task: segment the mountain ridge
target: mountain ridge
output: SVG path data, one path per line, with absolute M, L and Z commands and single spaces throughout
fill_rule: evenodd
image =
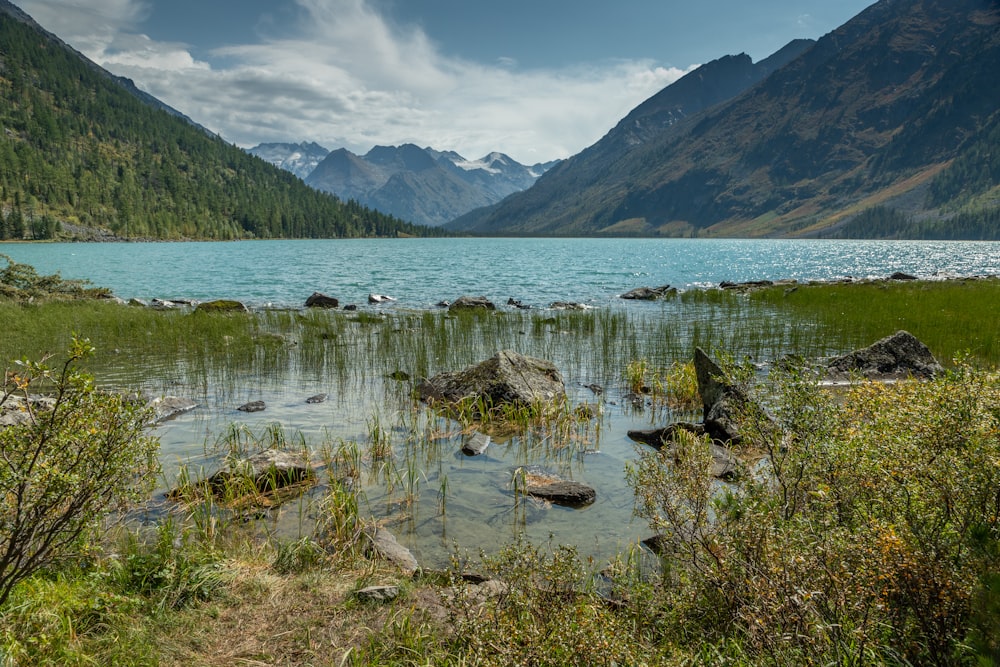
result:
M 488 209 L 475 211 L 446 225 L 450 229 L 479 233 L 564 235 L 711 236 L 787 236 L 820 235 L 872 206 L 905 203 L 915 224 L 927 216 L 945 217 L 973 205 L 991 207 L 980 191 L 931 205 L 920 193 L 947 175 L 953 161 L 984 143 L 978 138 L 995 123 L 998 105 L 995 68 L 1000 59 L 1000 8 L 995 0 L 881 0 L 824 37 L 789 62 L 734 97 L 679 120 L 611 159 L 589 164 L 585 160 L 606 137 L 542 177 L 535 186 Z M 985 180 L 985 192 L 997 187 L 997 177 Z

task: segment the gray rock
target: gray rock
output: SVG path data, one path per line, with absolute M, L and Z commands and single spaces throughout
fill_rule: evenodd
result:
M 620 298 L 628 300 L 655 300 L 676 293 L 676 289 L 671 288 L 668 284 L 657 287 L 639 287 L 631 290 L 621 295 Z
M 418 571 L 419 566 L 415 557 L 407 548 L 399 544 L 394 535 L 384 528 L 377 528 L 374 534 L 370 536 L 371 544 L 370 553 L 391 563 L 407 575 L 411 575 Z
M 473 297 L 469 296 L 461 296 L 447 306 L 449 311 L 464 310 L 495 310 L 496 306 L 484 296 Z
M 390 296 L 377 294 L 368 294 L 368 302 L 371 304 L 378 304 L 392 302 L 397 300 Z
M 703 421 L 705 430 L 713 439 L 722 443 L 739 443 L 742 438 L 742 423 L 749 415 L 759 420 L 765 429 L 776 428 L 773 418 L 765 412 L 763 408 L 754 402 L 738 387 L 727 381 L 721 368 L 700 348 L 695 348 L 694 363 L 699 389 L 703 404 Z
M 917 280 L 917 277 L 903 272 L 895 272 L 889 276 L 888 280 L 905 281 L 912 281 Z
M 159 310 L 172 310 L 180 308 L 181 304 L 173 301 L 154 298 L 150 303 L 150 307 Z
M 827 369 L 828 378 L 832 380 L 846 380 L 855 375 L 877 380 L 897 379 L 909 376 L 928 378 L 943 372 L 943 368 L 926 346 L 910 333 L 901 330 L 891 336 L 882 339 L 867 347 L 833 359 L 828 362 Z
M 592 504 L 596 499 L 596 490 L 589 486 L 580 482 L 565 479 L 555 474 L 535 466 L 523 467 L 524 479 L 524 488 L 520 490 L 533 497 L 560 505 L 576 507 Z
M 170 396 L 164 396 L 155 398 L 148 403 L 154 408 L 154 422 L 158 423 L 164 421 L 171 419 L 179 415 L 191 411 L 199 405 L 196 402 L 186 398 Z
M 554 301 L 548 307 L 553 310 L 587 310 L 588 308 L 586 305 L 575 302 Z
M 258 400 L 256 401 L 251 401 L 239 406 L 237 410 L 249 413 L 257 412 L 265 410 L 266 407 L 264 401 Z
M 314 473 L 305 454 L 301 452 L 292 452 L 269 449 L 249 457 L 231 461 L 224 467 L 210 476 L 206 481 L 215 493 L 250 492 L 268 492 L 310 479 Z
M 248 313 L 250 312 L 248 307 L 240 301 L 224 299 L 209 301 L 200 303 L 195 309 L 196 312 L 209 312 Z
M 561 375 L 552 362 L 525 356 L 508 349 L 498 353 L 490 359 L 459 372 L 446 372 L 422 381 L 417 387 L 417 395 L 426 402 L 452 404 L 465 400 L 480 400 L 490 406 L 513 403 L 528 406 L 540 403 L 566 400 L 565 386 Z
M 323 403 L 327 398 L 327 394 L 321 393 L 309 397 L 304 400 L 308 404 L 316 404 Z
M 677 422 L 664 428 L 644 431 L 628 431 L 628 435 L 631 439 L 650 445 L 677 460 L 677 450 L 674 444 L 676 435 L 679 431 L 689 432 L 699 437 L 704 436 L 706 432 L 705 425 L 685 422 Z M 740 471 L 739 463 L 732 452 L 727 448 L 716 443 L 707 443 L 712 459 L 710 474 L 714 477 L 728 481 L 733 481 L 738 478 Z
M 371 586 L 355 591 L 354 596 L 362 602 L 376 602 L 381 603 L 394 601 L 401 593 L 399 586 L 386 585 L 381 586 Z
M 356 304 L 349 304 L 344 307 L 345 312 L 346 311 L 352 312 L 357 311 L 358 308 Z
M 507 305 L 512 306 L 518 309 L 529 309 L 532 307 L 529 305 L 527 305 L 522 302 L 511 297 L 507 300 Z
M 482 434 L 478 432 L 474 432 L 463 439 L 462 453 L 468 456 L 475 456 L 483 454 L 486 450 L 491 442 L 490 436 Z
M 339 303 L 338 299 L 331 297 L 319 292 L 315 292 L 307 298 L 305 302 L 305 307 L 314 308 L 327 308 L 334 309 L 338 307 Z
M 132 306 L 143 307 L 148 307 L 149 303 L 142 299 L 136 298 L 132 298 L 128 300 L 128 305 Z

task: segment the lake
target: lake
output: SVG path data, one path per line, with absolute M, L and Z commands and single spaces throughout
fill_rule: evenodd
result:
M 300 306 L 314 290 L 336 297 L 343 303 L 365 303 L 370 292 L 397 298 L 395 307 L 426 308 L 464 294 L 484 295 L 501 304 L 511 297 L 536 306 L 562 300 L 601 306 L 615 303 L 617 295 L 637 286 L 669 284 L 681 288 L 761 279 L 825 280 L 848 277 L 884 277 L 898 270 L 921 277 L 1000 274 L 1000 244 L 988 242 L 694 239 L 459 239 L 399 239 L 254 241 L 219 243 L 0 244 L 0 252 L 36 267 L 40 273 L 60 272 L 64 278 L 85 278 L 123 298 L 239 299 L 253 306 Z
M 632 519 L 632 495 L 623 471 L 642 448 L 627 437 L 627 430 L 658 427 L 679 416 L 629 399 L 624 370 L 631 359 L 649 359 L 657 363 L 689 359 L 694 340 L 728 341 L 724 333 L 736 322 L 755 326 L 732 351 L 766 359 L 794 348 L 809 333 L 757 311 L 732 313 L 709 302 L 628 303 L 616 297 L 632 287 L 669 284 L 684 288 L 760 279 L 826 280 L 847 277 L 884 277 L 898 270 L 927 278 L 1000 273 L 1000 244 L 976 242 L 554 239 L 396 239 L 115 244 L 0 244 L 0 252 L 45 272 L 86 279 L 123 297 L 178 299 L 236 298 L 261 308 L 262 334 L 247 350 L 235 350 L 216 360 L 176 358 L 161 350 L 154 335 L 104 357 L 98 379 L 105 386 L 142 388 L 151 393 L 186 396 L 199 402 L 198 409 L 157 426 L 165 472 L 161 491 L 172 485 L 181 467 L 209 472 L 222 456 L 215 443 L 234 428 L 258 435 L 276 427 L 317 453 L 353 452 L 363 470 L 358 480 L 363 511 L 389 526 L 426 567 L 444 567 L 454 550 L 493 551 L 517 536 L 577 545 L 582 555 L 606 560 L 649 534 L 643 522 Z M 411 398 L 412 383 L 386 377 L 399 369 L 412 377 L 463 368 L 507 348 L 554 361 L 563 373 L 572 405 L 597 405 L 599 415 L 558 440 L 545 431 L 517 437 L 496 437 L 484 455 L 469 457 L 459 452 L 466 433 L 453 421 L 426 414 Z M 518 467 L 535 464 L 595 487 L 598 501 L 582 510 L 517 500 L 510 486 Z M 509 297 L 543 309 L 553 301 L 575 301 L 596 307 L 587 314 L 508 310 L 499 317 L 468 324 L 447 318 L 434 304 L 463 294 L 484 295 L 503 307 Z M 320 511 L 323 488 L 310 493 L 305 504 L 291 504 L 266 515 L 269 528 L 290 536 L 307 528 Z M 298 312 L 313 291 L 324 292 L 380 317 L 354 322 L 337 313 Z M 394 456 L 381 461 L 368 454 L 374 431 L 389 440 Z M 266 411 L 248 414 L 235 408 L 251 400 L 265 401 Z M 367 305 L 368 293 L 389 294 L 397 300 L 387 305 Z M 322 392 L 330 398 L 311 405 L 304 399 Z

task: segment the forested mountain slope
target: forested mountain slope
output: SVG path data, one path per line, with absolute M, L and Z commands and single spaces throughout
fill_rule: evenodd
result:
M 251 155 L 197 126 L 115 78 L 41 28 L 7 0 L 0 0 L 0 223 L 0 238 L 50 238 L 65 230 L 96 228 L 116 237 L 229 239 L 238 238 L 391 236 L 402 234 L 422 235 L 439 232 L 412 225 L 307 187 L 300 179 Z

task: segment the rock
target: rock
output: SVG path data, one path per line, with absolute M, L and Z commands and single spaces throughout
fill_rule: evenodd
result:
M 667 445 L 673 441 L 676 433 L 681 430 L 687 431 L 699 437 L 705 435 L 705 429 L 704 424 L 699 424 L 687 422 L 675 422 L 663 428 L 648 430 L 631 430 L 627 431 L 627 436 L 631 439 L 654 447 L 660 449 Z
M 309 397 L 304 400 L 308 404 L 316 404 L 323 403 L 327 398 L 327 394 L 323 393 L 320 393 Z
M 669 285 L 664 285 L 659 287 L 639 287 L 631 290 L 621 295 L 620 298 L 630 300 L 653 300 L 667 296 L 671 294 L 676 293 L 676 289 L 672 289 Z
M 192 410 L 198 406 L 197 402 L 185 398 L 169 396 L 165 396 L 155 398 L 148 403 L 154 408 L 154 422 L 157 423 L 171 419 L 181 414 Z
M 738 443 L 742 438 L 740 421 L 751 415 L 760 420 L 766 429 L 774 427 L 774 420 L 758 405 L 752 402 L 740 388 L 728 383 L 721 368 L 700 348 L 695 348 L 694 363 L 699 390 L 703 403 L 703 421 L 705 430 L 713 439 L 722 443 Z
M 143 307 L 148 307 L 149 303 L 142 299 L 136 298 L 132 298 L 128 300 L 128 305 L 132 306 Z
M 362 602 L 389 602 L 400 596 L 400 590 L 399 586 L 385 585 L 383 586 L 371 586 L 355 591 L 354 596 Z
M 895 272 L 889 276 L 888 280 L 905 281 L 910 281 L 917 280 L 916 276 L 908 274 L 901 272 Z
M 417 387 L 417 395 L 426 402 L 440 402 L 452 405 L 464 400 L 481 401 L 490 406 L 513 403 L 529 406 L 542 402 L 563 401 L 566 397 L 565 387 L 561 374 L 551 362 L 522 355 L 509 349 L 498 353 L 492 358 L 459 372 L 446 372 L 424 380 Z
M 265 410 L 265 405 L 264 401 L 259 400 L 255 401 L 248 402 L 238 407 L 237 410 L 249 413 L 257 412 Z
M 411 376 L 404 371 L 398 370 L 387 375 L 388 378 L 399 382 L 405 382 L 410 380 Z
M 155 298 L 150 301 L 150 307 L 159 310 L 171 310 L 180 308 L 180 304 L 173 301 Z
M 309 479 L 314 475 L 313 470 L 303 452 L 291 452 L 273 449 L 269 449 L 252 456 L 232 461 L 207 479 L 208 484 L 216 494 L 232 494 L 234 490 L 245 493 L 273 491 Z
M 847 380 L 855 374 L 871 379 L 895 379 L 911 376 L 929 378 L 943 372 L 943 368 L 924 344 L 911 334 L 901 330 L 891 336 L 882 339 L 867 347 L 830 360 L 827 366 L 828 378 L 832 380 Z
M 482 434 L 478 432 L 474 432 L 463 439 L 462 453 L 468 456 L 475 456 L 480 455 L 486 451 L 491 441 L 490 436 Z
M 604 390 L 602 386 L 598 384 L 594 383 L 588 384 L 582 384 L 583 387 L 588 389 L 595 395 L 599 396 L 603 394 Z
M 442 300 L 442 301 L 437 302 L 436 307 L 443 308 L 449 308 L 451 304 L 450 302 L 446 300 Z
M 396 299 L 390 296 L 385 295 L 373 294 L 368 294 L 368 302 L 371 304 L 377 304 L 391 302 L 396 301 Z
M 574 302 L 555 301 L 550 304 L 549 308 L 553 310 L 587 310 L 589 306 Z
M 758 280 L 756 281 L 748 281 L 738 282 L 722 281 L 719 285 L 720 288 L 726 290 L 733 290 L 743 292 L 748 292 L 771 286 L 775 284 L 772 280 Z
M 249 308 L 240 301 L 223 299 L 216 300 L 199 303 L 195 310 L 197 312 L 227 312 L 250 313 Z
M 579 482 L 568 480 L 536 466 L 530 466 L 522 468 L 524 475 L 524 488 L 519 490 L 528 495 L 560 505 L 575 507 L 591 504 L 596 500 L 596 491 L 591 487 Z
M 487 310 L 495 310 L 496 306 L 484 296 L 473 297 L 467 296 L 461 296 L 448 306 L 449 311 L 462 310 L 474 310 L 478 309 Z
M 664 428 L 644 431 L 628 431 L 628 436 L 632 439 L 652 446 L 677 460 L 677 455 L 674 443 L 676 435 L 679 431 L 686 431 L 702 438 L 706 433 L 706 428 L 704 424 L 697 424 L 686 422 L 676 422 Z M 709 449 L 712 457 L 711 476 L 728 481 L 734 481 L 739 475 L 739 464 L 732 452 L 727 448 L 716 443 L 708 443 Z
M 516 300 L 511 297 L 507 300 L 507 305 L 512 306 L 518 309 L 530 309 L 532 306 L 524 304 L 520 300 Z
M 370 553 L 393 564 L 406 574 L 411 575 L 418 571 L 419 566 L 413 554 L 406 548 L 398 543 L 394 535 L 384 528 L 377 528 L 374 534 L 369 536 L 371 543 Z
M 349 304 L 345 306 L 343 310 L 353 312 L 353 311 L 357 311 L 357 305 L 355 304 Z
M 305 300 L 305 307 L 312 308 L 326 308 L 333 309 L 338 308 L 339 304 L 338 299 L 331 297 L 319 292 L 315 292 Z

